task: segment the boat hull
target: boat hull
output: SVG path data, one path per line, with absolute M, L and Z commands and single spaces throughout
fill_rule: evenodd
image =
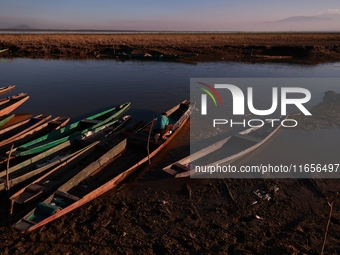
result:
M 13 90 L 16 86 L 14 85 L 8 85 L 10 86 L 2 87 L 0 89 L 0 95 L 2 95 Z
M 174 113 L 180 111 L 181 115 L 176 120 L 173 126 L 173 132 L 170 137 L 166 140 L 159 141 L 158 147 L 156 144 L 148 153 L 145 147 L 141 151 L 141 147 L 135 146 L 130 142 L 136 138 L 132 136 L 145 133 L 149 133 L 150 128 L 152 128 L 153 121 L 143 126 L 121 142 L 126 149 L 120 157 L 112 161 L 112 153 L 116 154 L 111 150 L 97 160 L 91 163 L 94 173 L 86 176 L 88 178 L 78 178 L 75 186 L 73 183 L 67 183 L 61 187 L 51 196 L 43 202 L 48 205 L 57 198 L 62 199 L 68 202 L 63 207 L 42 219 L 34 220 L 34 214 L 37 209 L 33 210 L 15 224 L 15 230 L 22 232 L 27 232 L 32 231 L 52 221 L 89 202 L 115 187 L 138 169 L 142 165 L 151 159 L 169 143 L 180 131 L 190 116 L 192 110 L 192 106 L 187 100 L 167 111 L 169 116 Z M 95 178 L 96 182 L 91 181 Z M 183 105 L 185 110 L 181 109 Z M 143 144 L 146 145 L 148 140 Z M 97 162 L 103 162 L 100 164 Z
M 66 141 L 75 139 L 90 132 L 94 133 L 98 131 L 105 125 L 110 125 L 114 124 L 119 116 L 129 109 L 131 103 L 126 103 L 118 107 L 111 108 L 96 114 L 88 117 L 85 119 L 70 124 L 56 131 L 50 133 L 13 149 L 13 156 L 17 157 L 30 155 L 38 153 L 53 147 Z
M 235 135 L 228 136 L 220 141 L 200 150 L 199 151 L 181 159 L 163 168 L 163 171 L 177 178 L 193 176 L 204 178 L 205 174 L 196 172 L 195 169 L 195 165 L 201 166 L 208 165 L 228 165 L 245 156 L 259 147 L 266 142 L 280 130 L 282 124 L 274 125 L 270 122 L 268 122 L 262 127 L 258 127 L 252 128 L 242 131 Z M 260 136 L 258 135 L 264 130 L 268 131 L 270 127 L 270 132 Z
M 21 105 L 29 99 L 29 97 L 26 93 L 23 93 L 3 99 L 0 100 L 0 116 L 3 116 L 10 113 Z
M 90 138 L 90 139 L 67 141 L 37 155 L 27 159 L 26 160 L 0 172 L 0 190 L 5 189 L 6 181 L 5 181 L 7 173 L 8 177 L 8 181 L 7 188 L 10 189 L 16 185 L 20 183 L 24 182 L 40 174 L 45 172 L 53 167 L 66 160 L 73 154 L 80 150 L 85 146 L 89 145 L 90 142 L 98 141 L 107 136 L 112 132 L 113 133 L 120 129 L 127 124 L 131 117 L 132 116 L 128 115 L 123 118 L 119 120 L 117 124 L 106 129 Z

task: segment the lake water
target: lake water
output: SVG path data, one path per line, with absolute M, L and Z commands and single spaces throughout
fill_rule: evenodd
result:
M 194 64 L 167 62 L 100 60 L 54 60 L 32 59 L 0 59 L 0 86 L 6 86 L 12 84 L 16 84 L 16 89 L 5 96 L 22 92 L 27 92 L 31 98 L 14 112 L 29 112 L 35 114 L 46 113 L 56 116 L 62 115 L 71 117 L 71 121 L 77 120 L 103 109 L 129 101 L 133 103 L 129 112 L 133 117 L 133 121 L 148 120 L 185 99 L 190 99 L 190 78 L 340 78 L 340 63 L 331 63 L 316 65 L 310 65 L 267 63 L 252 64 L 229 62 L 203 62 Z M 326 152 L 328 160 L 337 159 L 340 151 L 339 147 L 340 135 L 338 131 L 322 132 L 317 137 L 326 137 L 319 140 L 327 147 L 327 138 L 333 137 L 330 153 Z M 321 101 L 324 92 L 328 90 L 340 91 L 340 86 L 323 84 L 311 86 L 307 84 L 301 85 L 311 90 L 313 97 L 311 102 L 315 104 Z M 312 132 L 303 132 L 303 136 L 298 132 L 290 131 L 290 141 L 300 144 L 311 140 Z M 277 157 L 276 150 L 281 145 L 277 142 L 268 144 L 262 156 L 256 155 L 261 158 L 269 155 L 274 161 Z M 318 153 L 312 153 L 312 148 L 306 148 L 307 152 L 302 154 L 309 158 L 315 158 Z M 185 141 L 189 142 L 189 134 L 187 134 Z M 294 134 L 300 138 L 298 143 Z M 250 162 L 255 159 L 250 157 Z
M 283 64 L 249 64 L 224 62 L 189 64 L 170 62 L 131 61 L 101 60 L 53 60 L 31 59 L 15 59 L 0 62 L 0 86 L 6 86 L 10 84 L 15 84 L 17 89 L 11 94 L 25 92 L 30 95 L 30 99 L 17 110 L 31 112 L 35 114 L 42 113 L 50 113 L 54 115 L 66 115 L 72 118 L 80 118 L 97 110 L 128 101 L 132 102 L 132 112 L 144 113 L 160 112 L 189 97 L 190 89 L 190 79 L 195 77 L 214 78 L 234 77 L 239 78 L 274 78 L 278 77 L 301 78 L 340 78 L 340 63 L 334 63 L 314 66 Z M 321 98 L 324 91 L 331 89 L 340 91 L 340 88 L 329 87 L 323 85 L 318 88 L 314 88 L 317 93 L 312 95 Z

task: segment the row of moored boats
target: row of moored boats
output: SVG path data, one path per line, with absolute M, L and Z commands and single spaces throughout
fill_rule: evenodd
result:
M 104 110 L 89 116 L 79 121 L 71 122 L 69 117 L 59 116 L 54 118 L 50 115 L 41 114 L 34 116 L 28 113 L 10 113 L 29 99 L 28 95 L 22 93 L 0 100 L 0 191 L 3 195 L 8 193 L 8 211 L 16 221 L 14 228 L 22 233 L 34 230 L 60 217 L 94 199 L 116 186 L 143 164 L 148 162 L 173 139 L 187 121 L 193 109 L 193 104 L 186 100 L 166 111 L 170 123 L 171 131 L 166 139 L 154 139 L 155 135 L 152 131 L 154 120 L 147 122 L 141 121 L 134 124 L 130 123 L 131 115 L 125 114 L 131 106 L 131 101 Z M 262 126 L 250 128 L 233 135 L 224 138 L 168 166 L 164 167 L 163 171 L 175 177 L 204 176 L 197 172 L 195 166 L 230 164 L 254 150 L 264 143 L 278 131 L 281 125 L 268 122 Z M 16 86 L 0 87 L 0 95 L 13 90 Z
M 79 121 L 70 122 L 70 118 L 62 116 L 53 118 L 49 115 L 41 114 L 34 116 L 28 113 L 10 113 L 15 109 L 28 100 L 29 96 L 24 93 L 1 99 L 0 118 L 0 191 L 3 197 L 8 194 L 8 208 L 11 218 L 17 219 L 14 226 L 17 231 L 24 232 L 32 231 L 44 225 L 96 198 L 114 187 L 135 171 L 140 166 L 145 163 L 169 143 L 182 127 L 189 117 L 192 109 L 190 102 L 185 100 L 167 111 L 172 128 L 172 132 L 166 140 L 160 139 L 156 142 L 153 138 L 152 130 L 153 120 L 146 122 L 142 121 L 128 125 L 132 115 L 125 114 L 131 106 L 131 101 L 104 110 L 89 116 Z M 16 87 L 12 86 L 0 88 L 2 94 L 12 91 Z

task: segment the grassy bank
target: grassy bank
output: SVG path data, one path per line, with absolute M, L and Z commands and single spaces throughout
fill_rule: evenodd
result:
M 108 56 L 116 52 L 135 53 L 150 53 L 157 52 L 165 54 L 195 53 L 199 54 L 195 60 L 242 60 L 252 57 L 267 57 L 272 56 L 276 57 L 285 56 L 312 61 L 319 59 L 321 61 L 331 61 L 340 59 L 340 33 L 242 33 L 220 34 L 213 33 L 201 34 L 162 34 L 117 34 L 111 35 L 101 34 L 5 34 L 0 36 L 0 48 L 10 48 L 6 56 L 35 57 L 69 57 L 92 58 L 95 52 Z

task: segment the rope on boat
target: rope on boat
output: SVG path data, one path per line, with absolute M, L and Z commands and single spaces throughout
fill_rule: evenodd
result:
M 13 143 L 9 152 L 7 161 L 6 174 L 6 178 L 5 189 L 8 193 L 9 189 L 9 165 L 11 156 L 13 149 L 14 145 Z
M 154 123 L 155 119 L 155 117 L 152 121 L 149 132 L 148 137 L 147 147 L 148 159 L 150 171 L 151 171 L 152 165 L 151 167 L 150 153 L 149 146 L 150 142 L 150 138 L 152 130 Z

